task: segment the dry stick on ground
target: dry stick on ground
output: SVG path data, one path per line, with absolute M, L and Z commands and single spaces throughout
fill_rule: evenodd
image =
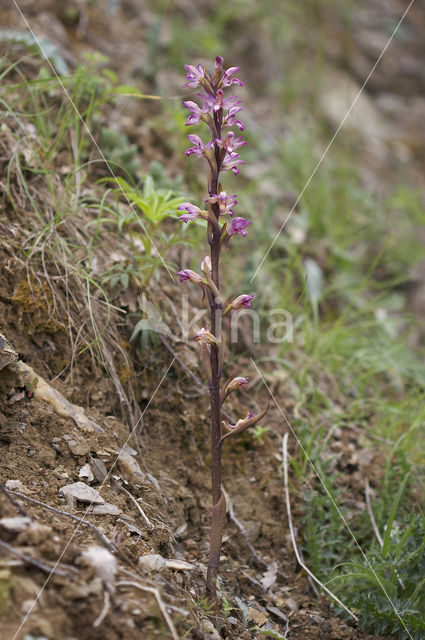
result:
M 0 541 L 0 546 L 8 551 L 22 560 L 26 563 L 34 566 L 46 573 L 50 574 L 54 573 L 63 577 L 69 577 L 69 570 L 62 569 L 45 563 L 41 560 L 30 555 L 17 550 L 7 543 L 1 540 Z M 75 569 L 70 567 L 69 569 Z
M 291 541 L 296 558 L 299 564 L 304 571 L 334 600 L 358 623 L 358 617 L 350 610 L 317 578 L 303 562 L 299 553 L 296 542 L 291 513 L 288 477 L 288 454 L 287 447 L 288 433 L 285 433 L 283 437 L 282 446 L 283 461 L 284 481 L 284 490 L 289 529 Z
M 13 494 L 50 511 L 63 515 L 77 522 L 82 525 L 88 526 L 96 534 L 103 546 L 105 546 L 109 551 L 114 552 L 124 561 L 134 568 L 138 569 L 131 558 L 126 556 L 124 552 L 119 549 L 115 544 L 111 543 L 103 533 L 94 525 L 90 522 L 72 514 L 52 506 L 30 497 L 20 492 L 14 491 L 9 492 Z
M 365 498 L 367 509 L 375 535 L 382 550 L 383 545 L 383 541 L 377 526 L 374 516 L 371 503 L 370 496 L 370 487 L 369 483 L 368 478 L 365 478 Z M 404 583 L 401 578 L 397 570 L 395 570 L 400 586 L 404 589 L 406 588 Z
M 98 616 L 93 623 L 93 627 L 97 628 L 98 627 L 99 627 L 105 618 L 108 613 L 110 609 L 110 594 L 108 590 L 104 590 L 104 604 L 102 610 Z
M 80 518 L 72 514 L 62 510 L 30 497 L 23 493 L 16 491 L 8 490 L 12 494 L 23 499 L 35 504 L 41 507 L 51 511 L 67 517 L 83 525 L 87 526 L 92 529 L 99 539 L 104 546 L 110 551 L 118 551 L 117 547 L 109 541 L 103 533 L 94 525 L 90 522 L 86 520 Z
M 130 499 L 134 504 L 138 510 L 145 522 L 149 527 L 152 531 L 155 528 L 146 515 L 140 505 L 131 493 L 116 481 L 114 480 L 113 479 L 113 484 L 124 492 Z
M 0 482 L 0 489 L 11 503 L 17 510 L 21 515 L 25 517 L 29 517 L 27 512 L 25 510 L 18 502 L 14 500 L 9 491 L 4 484 Z
M 136 578 L 136 580 L 121 580 L 117 582 L 117 586 L 127 586 L 134 587 L 138 589 L 152 593 L 155 597 L 161 612 L 165 620 L 173 638 L 173 640 L 180 640 L 176 630 L 173 622 L 167 611 L 164 603 L 159 592 L 156 588 L 145 585 L 139 581 L 139 576 L 134 576 L 129 572 L 125 571 L 123 572 L 132 577 Z

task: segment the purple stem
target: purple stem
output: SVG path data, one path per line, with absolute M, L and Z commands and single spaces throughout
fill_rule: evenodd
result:
M 211 410 L 211 444 L 212 464 L 211 462 L 213 515 L 212 519 L 210 549 L 206 586 L 207 592 L 215 601 L 218 615 L 218 603 L 216 589 L 216 581 L 221 550 L 225 509 L 218 508 L 218 503 L 223 504 L 224 500 L 221 487 L 221 438 L 222 434 L 221 423 L 220 381 L 221 373 L 219 362 L 219 353 L 217 345 L 212 345 L 210 354 L 212 379 L 209 387 Z M 211 275 L 213 281 L 219 290 L 219 264 L 221 244 L 221 238 L 220 229 L 218 225 L 213 229 L 212 235 L 209 239 L 211 263 L 212 268 Z M 212 334 L 221 342 L 222 301 L 211 296 L 209 298 Z M 213 173 L 210 188 L 210 196 L 219 192 L 218 188 L 221 159 L 220 149 L 216 148 L 215 152 L 216 160 L 216 167 Z M 215 112 L 214 117 L 215 133 L 219 139 L 221 135 L 221 117 Z M 216 203 L 211 206 L 217 221 L 220 214 L 219 205 Z

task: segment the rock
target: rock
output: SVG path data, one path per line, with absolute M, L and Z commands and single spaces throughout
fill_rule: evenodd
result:
M 143 569 L 148 572 L 156 571 L 160 571 L 166 568 L 166 560 L 161 556 L 157 554 L 149 554 L 140 557 L 138 561 L 138 565 Z
M 33 390 L 34 397 L 48 402 L 59 415 L 66 417 L 72 418 L 79 428 L 104 433 L 104 430 L 92 420 L 86 416 L 84 410 L 80 407 L 71 403 L 58 391 L 49 384 L 27 364 L 21 361 L 17 361 L 16 367 L 24 382 L 24 386 Z
M 94 475 L 97 481 L 99 482 L 103 482 L 107 475 L 107 470 L 106 466 L 103 462 L 103 461 L 97 458 L 90 458 L 93 470 Z
M 18 358 L 18 354 L 7 340 L 3 334 L 0 334 L 0 370 L 9 365 L 17 362 Z
M 86 455 L 89 451 L 89 446 L 83 441 L 72 440 L 68 442 L 68 445 L 71 452 L 76 456 L 81 456 Z
M 18 516 L 14 517 L 5 517 L 0 519 L 0 526 L 9 531 L 14 533 L 18 533 L 23 531 L 27 529 L 31 524 L 31 518 L 23 516 Z
M 212 640 L 221 640 L 221 637 L 211 621 L 206 619 L 202 619 L 201 622 L 202 627 L 203 631 L 204 631 L 209 634 L 208 638 Z
M 118 518 L 117 522 L 122 522 L 127 527 L 130 532 L 140 536 L 142 535 L 142 531 L 132 522 L 128 519 L 127 520 L 127 516 L 123 516 L 119 518 Z
M 191 571 L 197 568 L 195 565 L 181 560 L 173 559 L 166 559 L 157 554 L 147 554 L 139 558 L 138 563 L 140 567 L 149 572 L 154 571 L 160 571 L 164 569 L 172 569 L 178 571 Z
M 86 478 L 88 482 L 92 482 L 94 480 L 94 476 L 90 466 L 87 462 L 83 467 L 82 466 L 79 472 L 79 477 L 82 478 Z
M 93 507 L 90 511 L 92 513 L 96 515 L 119 515 L 121 514 L 121 510 L 119 508 L 112 504 L 108 503 L 103 503 L 105 504 L 100 504 Z
M 75 483 L 70 484 L 63 487 L 59 491 L 65 496 L 71 496 L 82 502 L 92 503 L 97 504 L 104 504 L 104 499 L 100 495 L 98 491 L 83 482 L 80 481 Z
M 82 558 L 85 562 L 93 567 L 99 577 L 112 594 L 115 590 L 114 582 L 118 566 L 117 559 L 104 547 L 92 545 L 87 550 L 82 553 Z
M 24 487 L 21 481 L 19 480 L 15 480 L 11 479 L 6 481 L 5 486 L 7 489 L 12 491 L 14 490 L 23 492 L 24 491 Z
M 145 476 L 136 460 L 134 460 L 132 456 L 125 452 L 121 452 L 118 457 L 118 463 L 122 472 L 126 474 L 133 483 L 143 483 L 145 480 Z
M 267 622 L 268 618 L 267 614 L 252 607 L 248 607 L 249 618 L 258 624 L 258 626 L 262 626 Z
M 274 606 L 269 605 L 265 608 L 277 618 L 281 621 L 288 622 L 288 617 L 278 608 Z

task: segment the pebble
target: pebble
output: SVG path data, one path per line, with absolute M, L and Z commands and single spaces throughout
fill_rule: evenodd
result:
M 92 513 L 96 515 L 119 515 L 121 514 L 121 510 L 119 508 L 112 504 L 108 503 L 103 503 L 105 504 L 100 504 L 93 507 L 90 511 Z
M 73 497 L 82 502 L 85 502 L 97 504 L 103 504 L 104 500 L 101 496 L 98 491 L 83 482 L 79 481 L 80 482 L 72 483 L 60 488 L 60 493 L 62 493 L 65 497 L 69 495 Z
M 89 447 L 86 442 L 74 440 L 70 440 L 69 442 L 68 440 L 68 445 L 71 452 L 76 456 L 81 456 L 86 455 L 89 451 Z
M 31 518 L 23 516 L 18 516 L 14 517 L 5 517 L 0 519 L 0 526 L 7 530 L 11 532 L 18 533 L 25 530 L 30 526 L 31 522 Z
M 23 492 L 24 491 L 24 487 L 21 481 L 17 480 L 10 479 L 6 481 L 5 486 L 7 489 L 11 490 L 15 490 Z
M 82 466 L 79 472 L 79 477 L 81 478 L 85 478 L 88 482 L 92 482 L 94 480 L 94 476 L 90 466 L 87 462 L 83 467 Z

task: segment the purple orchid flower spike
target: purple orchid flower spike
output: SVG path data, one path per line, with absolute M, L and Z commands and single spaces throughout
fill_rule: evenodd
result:
M 187 136 L 192 145 L 186 152 L 187 157 L 192 155 L 207 161 L 209 168 L 207 183 L 208 195 L 205 199 L 206 211 L 190 203 L 182 203 L 178 210 L 186 212 L 178 217 L 184 222 L 204 217 L 207 221 L 207 239 L 211 254 L 204 257 L 201 267 L 203 277 L 190 269 L 184 269 L 178 273 L 181 282 L 188 280 L 200 286 L 210 308 L 210 328 L 201 328 L 193 338 L 200 346 L 201 356 L 210 394 L 211 418 L 210 422 L 211 438 L 212 500 L 213 504 L 209 559 L 207 573 L 207 592 L 214 600 L 218 623 L 219 617 L 219 607 L 216 586 L 226 510 L 225 498 L 221 485 L 221 453 L 223 440 L 231 435 L 236 435 L 257 422 L 265 415 L 268 409 L 256 415 L 249 411 L 245 417 L 233 425 L 222 421 L 222 406 L 228 400 L 232 403 L 232 394 L 237 388 L 247 388 L 248 378 L 241 376 L 232 377 L 223 385 L 221 381 L 224 362 L 224 347 L 221 329 L 223 314 L 244 308 L 250 309 L 254 296 L 250 294 L 241 294 L 223 307 L 223 299 L 219 285 L 219 261 L 224 241 L 228 244 L 232 236 L 239 234 L 246 237 L 250 222 L 244 218 L 232 217 L 229 223 L 223 221 L 222 216 L 234 214 L 234 207 L 238 204 L 237 195 L 228 195 L 221 185 L 221 173 L 231 171 L 238 176 L 240 166 L 246 163 L 236 151 L 247 143 L 241 137 L 237 137 L 232 129 L 236 127 L 243 132 L 244 126 L 238 115 L 242 109 L 241 101 L 237 96 L 224 97 L 229 86 L 243 86 L 243 82 L 234 76 L 240 67 L 225 68 L 222 56 L 216 56 L 214 70 L 211 74 L 201 65 L 186 65 L 187 77 L 186 87 L 202 87 L 195 97 L 199 103 L 189 100 L 183 102 L 189 113 L 186 125 L 205 124 L 210 130 L 210 139 L 205 144 L 197 134 Z M 222 424 L 230 431 L 223 436 Z

